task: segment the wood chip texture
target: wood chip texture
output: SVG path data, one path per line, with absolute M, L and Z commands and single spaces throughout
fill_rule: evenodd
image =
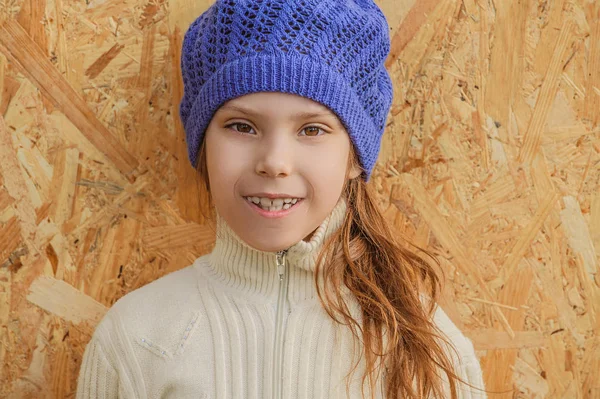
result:
M 487 389 L 493 398 L 600 398 L 600 16 L 600 2 L 591 0 L 376 0 L 390 22 L 391 53 L 385 64 L 394 81 L 394 100 L 378 161 L 371 182 L 380 207 L 399 235 L 434 253 L 446 275 L 440 305 L 473 342 L 483 369 Z M 116 300 L 131 291 L 189 264 L 211 250 L 215 238 L 207 197 L 188 161 L 178 107 L 183 90 L 179 65 L 182 37 L 189 24 L 213 2 L 209 0 L 0 0 L 0 398 L 73 398 L 82 354 L 98 321 Z

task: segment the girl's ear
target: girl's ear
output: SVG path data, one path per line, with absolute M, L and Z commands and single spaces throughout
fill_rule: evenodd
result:
M 348 178 L 351 180 L 361 175 L 362 171 L 362 169 L 356 165 L 352 165 Z

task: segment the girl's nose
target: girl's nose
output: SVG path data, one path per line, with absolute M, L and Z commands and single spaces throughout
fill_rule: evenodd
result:
M 280 137 L 260 144 L 261 147 L 261 151 L 255 167 L 256 173 L 265 177 L 282 177 L 289 176 L 291 173 L 293 160 L 290 145 L 286 141 L 286 140 Z

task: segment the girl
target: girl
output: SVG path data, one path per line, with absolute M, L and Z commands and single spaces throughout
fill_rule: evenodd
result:
M 211 253 L 197 259 L 192 265 L 163 277 L 120 298 L 101 321 L 85 351 L 78 382 L 77 398 L 486 398 L 480 369 L 472 344 L 435 303 L 440 283 L 434 268 L 396 238 L 377 207 L 367 184 L 375 163 L 392 100 L 392 82 L 383 64 L 390 48 L 387 19 L 372 0 L 218 0 L 186 31 L 181 58 L 185 92 L 179 111 L 185 128 L 190 160 L 208 189 L 216 214 L 216 244 Z

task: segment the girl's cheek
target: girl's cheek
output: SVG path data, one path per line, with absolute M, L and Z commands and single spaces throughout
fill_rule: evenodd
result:
M 299 158 L 299 162 L 301 162 L 311 169 L 317 170 L 321 173 L 331 175 L 337 175 L 345 172 L 346 164 L 349 148 L 342 143 L 331 143 L 331 145 L 323 146 L 316 146 L 304 152 Z
M 238 140 L 232 139 L 229 137 L 217 137 L 212 140 L 207 148 L 207 152 L 212 155 L 214 165 L 219 163 L 219 167 L 231 168 L 237 164 L 242 164 L 247 162 L 248 155 L 251 150 L 247 144 L 242 143 Z

